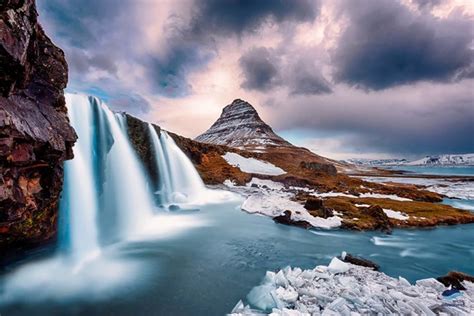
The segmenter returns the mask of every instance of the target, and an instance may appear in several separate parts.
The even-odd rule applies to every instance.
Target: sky
[[[69,67],[68,91],[91,94],[103,98],[113,110],[125,111],[182,135],[193,138],[204,132],[219,116],[223,107],[238,98],[246,100],[256,108],[262,118],[279,134],[295,144],[304,146],[317,153],[334,159],[403,157],[417,158],[430,154],[474,152],[474,1],[463,0],[201,0],[37,0],[40,21],[51,39],[65,51]]]

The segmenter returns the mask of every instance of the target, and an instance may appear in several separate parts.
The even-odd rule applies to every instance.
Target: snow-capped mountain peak
[[[413,161],[405,164],[407,165],[414,165],[412,166],[421,165],[474,165],[474,153],[470,153],[468,154],[450,154],[431,156],[427,156],[421,159]]]
[[[232,147],[258,150],[273,146],[293,146],[274,132],[271,127],[262,120],[253,106],[247,102],[240,99],[236,99],[224,108],[221,115],[215,123],[204,133],[198,136],[195,140],[201,142],[220,145],[226,145]]]

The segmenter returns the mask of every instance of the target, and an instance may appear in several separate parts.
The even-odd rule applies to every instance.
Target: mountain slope
[[[255,108],[247,102],[236,98],[231,104],[224,107],[221,115],[218,119],[207,131],[196,138],[195,140],[200,142],[218,145],[224,145],[236,148],[245,149],[254,149],[258,150],[273,146],[284,147],[293,146],[274,132],[271,127],[264,122],[259,116]]]

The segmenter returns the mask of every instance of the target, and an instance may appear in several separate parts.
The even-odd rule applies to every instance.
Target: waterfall
[[[94,134],[93,127],[89,124],[92,122],[93,114],[92,107],[88,106],[73,106],[73,104],[83,104],[82,99],[74,95],[67,95],[67,103],[69,118],[76,131],[79,140],[73,148],[74,154],[74,159],[70,161],[66,161],[64,165],[65,173],[63,195],[61,202],[60,222],[59,229],[61,250],[80,259],[81,258],[98,252],[99,248],[98,241],[98,235],[96,223],[96,216],[98,209],[98,202],[94,179],[92,172],[94,158],[91,150],[93,143]]]
[[[166,131],[161,131],[159,137],[153,125],[148,124],[149,131],[151,136],[153,149],[155,154],[159,175],[159,186],[158,191],[161,196],[161,202],[165,205],[175,203],[193,203],[201,199],[203,194],[207,191],[203,182],[198,173],[189,159],[176,144]]]
[[[78,135],[78,140],[74,147],[74,159],[65,163],[65,179],[60,211],[60,247],[62,252],[73,257],[83,258],[100,250],[99,244],[125,238],[139,231],[153,215],[153,204],[144,173],[136,156],[129,142],[126,131],[126,123],[122,115],[112,113],[105,104],[95,98],[72,94],[67,94],[66,99],[70,120]]]

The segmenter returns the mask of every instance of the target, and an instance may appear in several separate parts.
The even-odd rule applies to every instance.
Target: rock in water
[[[20,247],[34,245],[45,241],[55,236],[58,205],[63,179],[63,161],[73,157],[72,148],[77,136],[68,121],[63,91],[67,83],[67,66],[63,51],[54,45],[38,23],[34,0],[16,1],[7,1],[0,2],[0,250],[2,254]]]
[[[312,226],[309,222],[301,220],[293,220],[291,217],[291,211],[287,210],[283,213],[284,214],[274,217],[273,219],[276,223],[280,223],[280,224],[296,226],[301,227],[307,229],[311,228]]]
[[[380,267],[379,265],[369,260],[351,255],[344,252],[342,256],[341,255],[341,260],[345,262],[360,266],[371,268],[376,271],[379,271]]]

